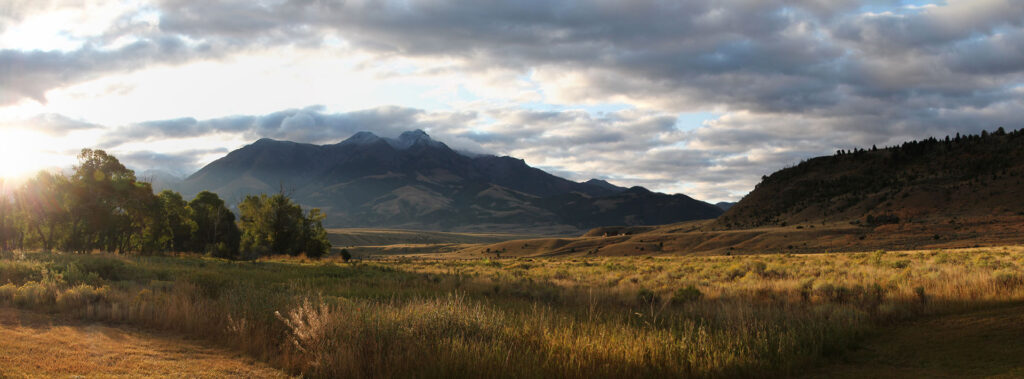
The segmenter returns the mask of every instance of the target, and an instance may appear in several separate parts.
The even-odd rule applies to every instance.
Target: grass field
[[[1024,243],[1024,214],[998,216],[920,219],[896,224],[876,225],[853,224],[849,222],[809,223],[730,230],[724,230],[716,226],[716,220],[703,220],[656,226],[606,227],[595,228],[580,236],[538,237],[527,240],[515,240],[463,246],[454,255],[469,258],[494,257],[499,253],[503,257],[585,256],[634,256],[671,254],[712,255],[779,253],[811,254],[825,252],[857,252],[878,250],[957,249],[963,248],[1019,245]]]
[[[214,342],[295,375],[368,377],[528,377],[791,376],[836,367],[836,358],[885,353],[861,350],[890,328],[1004,308],[1024,301],[1024,247],[1002,247],[981,249],[798,255],[591,257],[442,260],[408,259],[352,264],[274,259],[252,262],[233,262],[194,257],[130,257],[36,253],[3,256],[0,267],[0,305],[64,315],[70,318],[118,323]],[[894,342],[878,346],[901,346],[898,334]]]
[[[441,252],[453,252],[479,244],[490,244],[513,240],[538,237],[536,235],[501,233],[462,233],[390,229],[356,228],[336,228],[328,230],[328,238],[336,252],[345,249],[358,258],[368,258],[385,256],[420,254],[435,254]]]

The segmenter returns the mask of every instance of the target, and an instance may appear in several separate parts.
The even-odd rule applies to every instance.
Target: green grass
[[[476,260],[404,260],[351,264],[291,261],[232,262],[201,257],[123,257],[108,255],[30,254],[0,258],[0,304],[176,332],[221,343],[293,373],[327,377],[541,377],[788,376],[807,371],[856,347],[878,331],[899,323],[1024,300],[1024,280],[1019,274],[1024,263],[1024,248],[972,251],[885,252],[850,254]]]

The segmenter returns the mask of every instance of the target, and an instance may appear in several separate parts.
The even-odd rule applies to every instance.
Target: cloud
[[[27,51],[7,49],[0,50],[0,83],[5,83],[0,89],[0,105],[15,103],[25,98],[33,99],[41,103],[46,103],[45,93],[52,89],[69,85],[96,78],[101,75],[133,70],[157,64],[179,63],[202,57],[214,57],[221,55],[208,45],[200,44],[194,46],[179,38],[171,36],[155,36],[157,37],[139,40],[122,47],[107,49],[87,45],[81,49],[69,52],[55,51]]]
[[[218,148],[214,149],[188,150],[171,153],[167,153],[148,151],[137,151],[118,153],[116,155],[119,160],[128,167],[137,169],[141,172],[147,170],[157,170],[169,173],[183,178],[187,175],[197,170],[202,166],[207,156],[212,155],[223,155],[229,152],[227,148]]]
[[[102,138],[101,147],[118,147],[130,142],[226,135],[252,140],[262,137],[329,144],[363,129],[389,136],[418,127],[457,147],[519,156],[531,163],[578,178],[603,177],[623,185],[642,184],[673,191],[699,191],[697,195],[717,200],[734,199],[749,190],[763,174],[836,149],[898,143],[910,139],[1024,126],[1015,113],[1024,103],[1024,7],[1011,0],[952,0],[932,5],[905,7],[890,1],[821,0],[565,1],[282,1],[278,2],[166,0],[135,9],[158,15],[155,20],[127,13],[106,31],[87,37],[80,48],[69,51],[0,50],[0,105],[30,99],[44,102],[48,91],[109,74],[202,60],[244,59],[247,53],[294,47],[333,49],[365,58],[357,70],[390,80],[408,80],[417,84],[437,80],[484,97],[432,109],[407,104],[330,114],[322,107],[296,108],[260,115],[231,116],[201,120],[190,117],[136,123],[115,128]],[[675,123],[680,113],[700,111],[721,115],[694,130],[684,131]],[[35,11],[20,3],[3,22],[12,23]],[[602,113],[583,106],[623,105],[624,110]]]
[[[418,118],[422,110],[398,107],[385,107],[345,113],[322,113],[323,107],[313,106],[301,109],[290,109],[259,116],[240,115],[198,121],[190,117],[174,119],[147,121],[112,129],[97,144],[103,148],[114,148],[126,143],[170,139],[180,139],[225,134],[233,134],[245,139],[271,138],[310,143],[335,143],[339,139],[363,130],[379,131],[387,135],[397,135],[402,131],[419,128],[429,128],[430,123]]]
[[[41,114],[25,119],[7,122],[0,124],[0,126],[8,128],[21,128],[44,133],[53,136],[63,136],[70,132],[84,130],[100,129],[102,126],[85,121],[71,118],[60,114],[49,113],[45,114]]]

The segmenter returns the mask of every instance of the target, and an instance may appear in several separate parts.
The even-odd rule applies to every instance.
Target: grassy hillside
[[[44,254],[6,255],[0,266],[0,304],[85,319],[134,325],[212,341],[296,374],[321,377],[653,377],[790,376],[813,369],[894,324],[946,314],[985,309],[1024,300],[1024,249],[1017,247],[964,251],[878,252],[845,254],[539,259],[407,260],[354,264],[290,261],[231,262],[206,258]]]
[[[926,220],[933,222],[956,222],[959,218],[1015,215],[1024,213],[1024,162],[1024,130],[1007,133],[1000,130],[992,134],[908,142],[896,147],[858,150],[809,160],[769,175],[750,193],[718,219],[717,227],[729,229],[825,222],[852,222],[873,225],[895,224],[903,221]]]

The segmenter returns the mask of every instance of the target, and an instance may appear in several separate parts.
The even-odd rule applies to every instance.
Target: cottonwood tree
[[[79,161],[69,179],[69,194],[65,199],[69,210],[70,228],[65,246],[68,251],[85,252],[99,250],[125,253],[131,251],[153,251],[159,232],[153,228],[154,221],[160,219],[158,202],[149,184],[137,181],[134,172],[123,165],[114,157],[101,150],[83,149],[78,157]]]
[[[275,253],[294,255],[305,253],[309,257],[318,257],[324,255],[330,248],[326,233],[322,225],[323,216],[318,209],[312,209],[305,215],[300,205],[294,204],[283,192],[272,196],[262,195],[248,195],[239,205],[243,234],[241,238],[241,252],[251,255],[263,255]]]
[[[226,207],[224,202],[217,194],[207,191],[202,191],[189,203],[196,226],[196,231],[192,240],[192,251],[203,252],[222,258],[235,259],[238,255],[240,231],[235,222],[235,215]]]
[[[198,229],[197,225],[193,217],[193,212],[187,201],[185,201],[181,194],[170,190],[165,190],[157,195],[163,218],[160,227],[163,228],[160,244],[161,251],[168,251],[181,252],[188,251],[190,247],[190,243]]]
[[[34,177],[28,180],[14,196],[21,220],[20,225],[23,229],[23,234],[45,250],[66,246],[67,233],[69,229],[70,213],[68,207],[70,200],[69,195],[70,183],[68,178],[51,172],[41,171]]]

